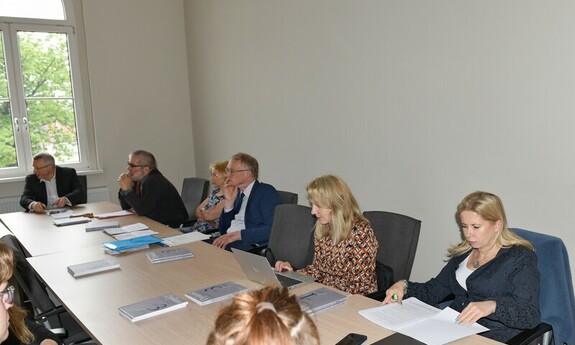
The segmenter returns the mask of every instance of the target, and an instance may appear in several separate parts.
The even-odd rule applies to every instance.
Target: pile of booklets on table
[[[96,273],[101,272],[107,271],[119,268],[120,266],[119,262],[114,258],[108,258],[72,265],[67,267],[68,272],[75,278]]]
[[[214,285],[194,291],[188,292],[184,295],[196,303],[202,306],[226,300],[241,292],[249,290],[244,286],[231,281],[226,282]]]
[[[120,314],[133,322],[135,322],[161,314],[163,314],[178,309],[186,307],[189,301],[174,294],[170,293],[165,295],[164,295],[120,307],[119,308]]]
[[[162,239],[152,235],[147,235],[149,236],[144,236],[130,239],[113,241],[101,243],[104,247],[105,252],[111,255],[115,255],[127,252],[135,251],[149,248],[149,244],[158,244],[162,242]]]
[[[160,263],[171,261],[184,259],[194,257],[193,253],[189,250],[185,248],[178,248],[174,249],[163,249],[158,251],[147,253],[146,255],[150,261],[155,264]]]

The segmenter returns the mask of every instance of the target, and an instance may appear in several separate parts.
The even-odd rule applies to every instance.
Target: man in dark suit
[[[219,230],[222,235],[213,241],[213,245],[226,249],[235,248],[246,250],[252,249],[254,245],[267,245],[271,229],[275,207],[282,201],[276,189],[272,186],[258,181],[259,164],[255,158],[245,153],[238,153],[231,157],[226,168],[226,180],[224,187],[225,204],[219,223]]]
[[[128,170],[121,174],[118,180],[120,187],[118,198],[123,209],[133,209],[139,216],[145,216],[164,224],[173,227],[179,227],[188,217],[187,211],[179,193],[172,183],[162,175],[162,174],[157,168],[157,163],[153,154],[143,150],[133,151],[129,156]]]
[[[31,174],[26,177],[24,190],[19,204],[28,211],[39,212],[43,212],[48,208],[60,208],[66,206],[71,206],[82,203],[86,203],[87,198],[83,190],[75,169],[56,166],[55,161],[53,156],[47,153],[39,153],[34,156],[33,161],[34,174]]]

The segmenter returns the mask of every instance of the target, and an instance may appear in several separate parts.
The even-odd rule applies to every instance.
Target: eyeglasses
[[[225,171],[226,174],[228,174],[232,175],[239,172],[249,171],[251,170],[247,169],[235,170],[226,168]]]
[[[139,167],[146,167],[149,165],[139,165],[128,162],[127,161],[127,165],[132,168]]]
[[[2,299],[4,303],[9,304],[13,304],[14,300],[15,289],[14,286],[10,285],[5,290],[0,292],[1,295],[2,293]]]
[[[41,167],[33,167],[33,170],[37,170],[35,171],[41,170],[54,164],[47,164],[49,165],[45,165]]]

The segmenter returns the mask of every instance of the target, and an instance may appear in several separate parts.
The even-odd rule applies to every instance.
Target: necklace
[[[475,268],[479,268],[480,266],[479,260],[478,262],[477,260],[472,262],[472,266]]]

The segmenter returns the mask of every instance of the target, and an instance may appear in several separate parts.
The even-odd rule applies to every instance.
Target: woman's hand
[[[494,313],[496,309],[496,302],[491,300],[486,301],[478,302],[472,302],[467,305],[459,315],[456,319],[456,322],[462,324],[472,324],[476,322],[481,318],[485,317]]]
[[[403,280],[400,280],[393,285],[388,289],[386,291],[386,296],[382,303],[383,304],[396,303],[396,302],[401,304],[402,300],[403,300],[405,288],[407,287],[407,282]]]
[[[289,262],[283,261],[277,261],[275,265],[275,270],[279,272],[286,271],[293,271],[293,268]]]

